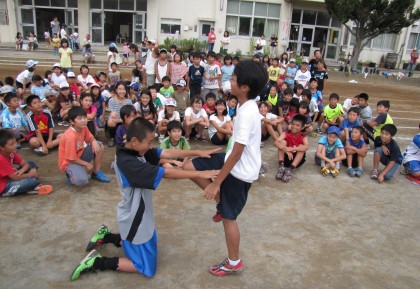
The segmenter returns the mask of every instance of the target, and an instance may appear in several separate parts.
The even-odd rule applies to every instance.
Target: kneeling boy
[[[397,134],[397,129],[395,125],[391,124],[386,124],[381,127],[381,131],[380,136],[375,138],[375,148],[373,162],[373,166],[374,168],[371,177],[373,179],[377,179],[379,183],[387,180],[391,180],[393,176],[400,166],[403,158],[399,146],[393,138]],[[378,167],[381,162],[385,167],[380,174],[378,168]]]
[[[339,128],[335,126],[330,126],[327,131],[327,136],[324,136],[319,140],[315,157],[315,163],[321,166],[321,172],[323,176],[328,176],[330,173],[334,178],[339,174],[340,164],[346,157],[343,145],[339,138],[340,132]]]
[[[66,174],[68,184],[79,186],[87,185],[89,181],[88,178],[88,173],[91,173],[91,178],[103,182],[108,182],[111,180],[101,171],[101,167],[104,154],[104,148],[102,143],[96,141],[96,140],[87,127],[87,115],[85,110],[79,106],[74,106],[68,112],[68,117],[71,125],[63,134],[60,140],[58,159],[58,165],[61,172]],[[93,160],[93,166],[91,163]]]
[[[305,153],[309,148],[308,137],[303,135],[302,129],[306,121],[306,117],[302,115],[297,115],[292,118],[291,127],[291,131],[287,133],[282,133],[280,137],[276,140],[274,144],[279,150],[278,154],[279,158],[279,168],[276,175],[276,179],[280,179],[285,182],[289,181],[292,175],[292,171],[296,168],[300,167],[305,161]]]
[[[160,158],[170,159],[178,157],[182,158],[196,155],[209,158],[212,153],[219,151],[218,149],[208,151],[190,150],[169,150],[157,148],[151,148],[151,144],[155,139],[154,133],[155,127],[147,119],[137,118],[128,126],[126,145],[121,148],[117,148],[116,160],[113,164],[123,200],[118,204],[117,213],[117,221],[120,233],[111,233],[109,228],[103,225],[91,239],[86,249],[88,251],[92,250],[75,269],[71,276],[71,280],[77,280],[82,273],[97,269],[102,270],[108,269],[126,272],[140,273],[150,278],[155,275],[157,267],[157,235],[154,220],[154,215],[152,199],[152,190],[156,190],[163,177],[176,179],[187,178],[195,178],[210,179],[217,176],[218,171],[212,171],[200,172],[170,169],[165,169],[159,166]],[[98,245],[111,243],[117,247],[123,247],[126,257],[121,258],[117,257],[109,258],[101,256],[94,248]]]

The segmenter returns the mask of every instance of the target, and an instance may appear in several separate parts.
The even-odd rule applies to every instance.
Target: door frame
[[[19,10],[19,17],[20,31],[22,31],[22,36],[25,40],[28,35],[24,35],[24,27],[32,27],[31,31],[33,31],[35,35],[37,35],[36,18],[36,12],[34,7],[20,7]],[[23,23],[22,12],[24,10],[33,12],[32,13],[33,21],[33,23]]]
[[[199,21],[199,25],[198,34],[199,32],[198,38],[201,40],[208,40],[207,35],[205,36],[202,35],[203,27],[203,25],[210,25],[210,28],[214,27],[215,22],[209,21]]]
[[[301,56],[302,54],[302,44],[309,44],[310,46],[310,47],[309,51],[305,51],[305,57],[309,57],[311,55],[311,51],[313,46],[313,42],[315,30],[315,26],[309,25],[300,25],[300,28],[298,42],[298,49],[300,53]],[[306,29],[311,29],[312,31],[312,35],[310,40],[303,40],[303,30]]]
[[[104,45],[104,26],[105,14],[103,10],[99,10],[91,9],[89,12],[90,19],[89,21],[90,27],[90,31],[92,42],[92,44],[100,45]],[[91,16],[95,13],[100,14],[101,16],[101,27],[97,26],[93,26],[92,19],[93,21],[93,17]],[[101,32],[101,42],[93,42],[93,31],[95,30],[100,30]]]
[[[145,27],[146,23],[146,12],[137,12],[133,14],[133,28],[132,26],[133,34],[133,43],[140,43],[140,39],[137,39],[136,34],[136,32],[141,32],[141,40],[143,40],[145,36],[146,31]],[[137,28],[136,25],[136,20],[137,16],[142,16],[142,26],[141,28]]]

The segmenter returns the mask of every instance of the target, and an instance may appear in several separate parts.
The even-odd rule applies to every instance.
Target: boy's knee
[[[87,174],[86,177],[82,177],[72,180],[71,181],[72,185],[77,186],[85,186],[89,183],[89,179],[88,181]]]
[[[382,147],[377,147],[376,149],[375,147],[374,153],[377,154],[382,155],[383,153]]]
[[[34,137],[29,140],[29,144],[31,148],[39,148],[41,145],[38,139]]]

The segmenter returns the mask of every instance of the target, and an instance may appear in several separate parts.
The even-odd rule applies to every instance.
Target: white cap
[[[177,105],[176,100],[172,98],[168,98],[167,97],[165,106],[172,106],[176,107]]]
[[[230,93],[231,89],[231,82],[229,81],[225,81],[222,86],[223,92],[226,94]]]
[[[309,62],[308,58],[303,58],[302,62],[300,63],[309,63]]]
[[[95,82],[96,83],[93,83],[90,87],[91,90],[94,86],[95,87],[100,88],[100,85]]]
[[[60,89],[67,88],[69,88],[69,84],[66,82],[61,82],[59,86]]]
[[[294,58],[292,58],[288,61],[291,62],[296,62],[296,59]]]
[[[61,68],[61,64],[59,63],[54,63],[53,68],[56,67],[57,67]]]
[[[149,43],[154,44],[157,42],[153,39],[150,40],[148,40]]]
[[[71,71],[67,73],[67,78],[75,78],[76,77],[74,72],[71,72]]]
[[[186,81],[184,79],[180,79],[176,82],[176,86],[180,86],[185,87],[186,85]]]
[[[77,34],[79,33],[75,32],[74,31],[73,36],[77,37],[79,35]]]
[[[32,60],[28,60],[26,63],[26,67],[29,68],[30,68],[38,64],[40,62]]]

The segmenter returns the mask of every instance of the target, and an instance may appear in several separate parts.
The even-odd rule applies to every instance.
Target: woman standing
[[[229,32],[227,31],[225,31],[223,36],[221,40],[220,39],[221,45],[221,51],[223,54],[227,54],[228,52],[228,51],[230,40]]]
[[[209,52],[213,51],[214,47],[214,44],[216,40],[216,34],[214,32],[214,28],[211,28],[210,33],[208,35],[208,52]]]

